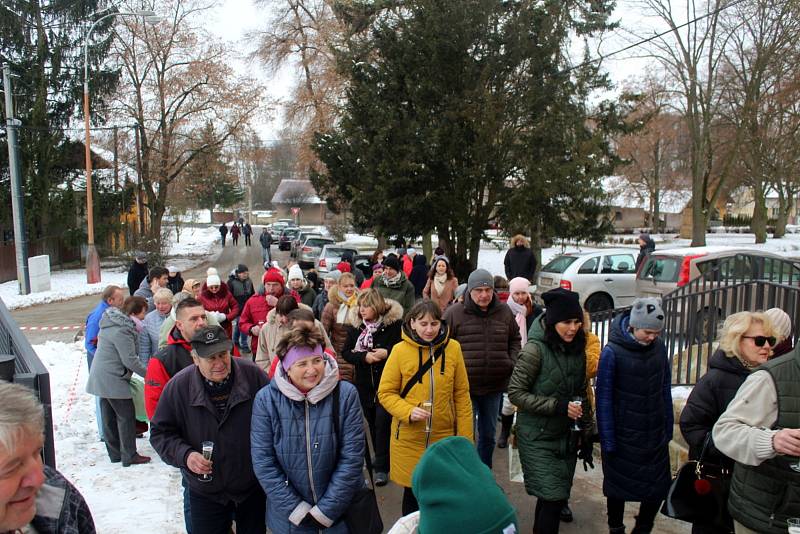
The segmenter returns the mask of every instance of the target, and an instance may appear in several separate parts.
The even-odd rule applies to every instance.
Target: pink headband
[[[293,364],[302,359],[312,356],[323,356],[323,348],[320,344],[314,347],[300,346],[296,346],[289,349],[281,361],[284,370],[288,370]]]

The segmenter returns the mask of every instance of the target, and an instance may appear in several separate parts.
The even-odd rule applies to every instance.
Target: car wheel
[[[586,300],[584,307],[590,313],[605,311],[613,309],[613,302],[609,296],[605,294],[599,293],[591,296]]]

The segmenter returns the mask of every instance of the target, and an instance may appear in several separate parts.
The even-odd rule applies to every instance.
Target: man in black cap
[[[233,273],[231,273],[227,282],[229,289],[237,302],[239,306],[239,310],[243,310],[246,302],[255,292],[252,281],[249,276],[249,268],[244,264],[239,264]],[[237,316],[233,331],[233,343],[239,347],[241,352],[250,352],[249,339],[249,335],[242,332],[238,329],[239,319]]]
[[[503,396],[506,391],[521,345],[520,331],[510,308],[499,300],[494,290],[494,277],[485,269],[477,269],[470,274],[463,303],[455,303],[448,307],[444,315],[444,320],[450,329],[450,337],[460,343],[467,370],[474,415],[477,419],[475,430],[478,454],[483,462],[491,469],[495,442],[496,424]]]
[[[265,495],[253,472],[250,451],[250,425],[253,401],[257,392],[268,383],[267,376],[251,362],[231,356],[232,342],[220,326],[200,328],[191,340],[193,365],[182,370],[167,383],[152,419],[151,444],[164,462],[179,468],[188,487],[193,534],[228,534],[233,519],[236,523],[236,532],[240,534],[261,534],[265,532]],[[203,442],[214,443],[210,461],[203,456]]]

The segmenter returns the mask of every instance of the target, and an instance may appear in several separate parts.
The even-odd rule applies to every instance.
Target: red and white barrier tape
[[[73,326],[40,326],[42,327],[34,326],[29,327],[25,326],[18,327],[24,331],[26,330],[31,331],[58,331],[75,330],[82,329],[84,325],[77,325]]]

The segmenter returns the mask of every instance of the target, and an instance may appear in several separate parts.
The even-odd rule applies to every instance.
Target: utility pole
[[[11,183],[12,209],[19,293],[24,296],[30,293],[30,283],[28,265],[27,243],[24,220],[24,199],[22,193],[20,161],[18,154],[18,147],[17,128],[21,125],[20,121],[14,118],[13,98],[10,67],[6,63],[3,67],[3,84],[5,96],[6,125]]]

